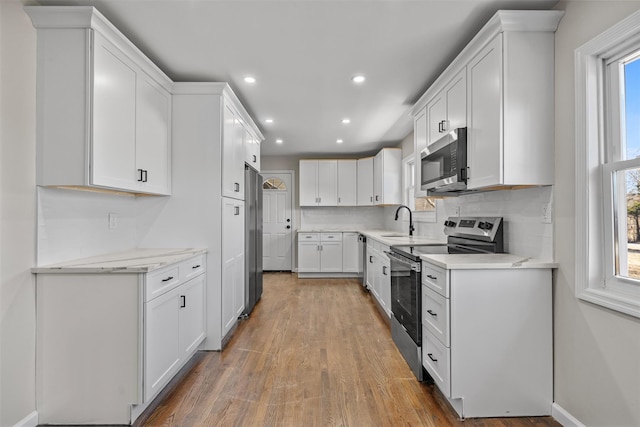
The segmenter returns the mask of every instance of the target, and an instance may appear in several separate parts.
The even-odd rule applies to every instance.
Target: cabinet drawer
[[[320,234],[318,233],[299,233],[298,236],[298,241],[301,242],[319,242],[320,240]]]
[[[150,273],[146,275],[145,292],[145,302],[149,301],[163,294],[177,286],[181,282],[180,271],[180,266],[183,264],[177,264],[175,265],[171,265]]]
[[[192,278],[197,276],[202,273],[206,270],[205,261],[205,254],[202,254],[190,259],[183,262],[181,266],[182,281],[186,281]]]
[[[422,263],[422,284],[425,285],[446,298],[449,298],[449,283],[447,270],[441,268],[424,261]]]
[[[423,325],[423,336],[422,359],[423,366],[429,373],[438,387],[446,397],[451,397],[450,376],[450,349],[446,347],[433,335]]]
[[[450,311],[450,300],[445,298],[441,295],[423,285],[422,288],[422,324],[438,339],[446,346],[450,347],[450,319],[449,315]]]
[[[341,241],[342,241],[342,233],[321,233],[320,235],[320,239],[322,242]]]

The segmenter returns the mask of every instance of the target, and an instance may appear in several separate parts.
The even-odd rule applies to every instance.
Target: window
[[[637,12],[576,50],[576,251],[576,295],[582,299],[640,318],[640,12]]]
[[[272,177],[265,180],[264,179],[263,185],[263,189],[266,190],[286,190],[286,184],[280,178],[274,177]]]
[[[416,168],[415,158],[412,154],[403,159],[403,174],[402,178],[403,190],[403,203],[410,208],[413,213],[414,220],[417,222],[436,222],[436,204],[435,199],[428,197],[415,198],[416,188]],[[404,210],[402,214],[407,214]]]

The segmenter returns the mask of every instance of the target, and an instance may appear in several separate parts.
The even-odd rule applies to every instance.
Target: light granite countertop
[[[91,273],[146,273],[168,265],[176,263],[207,252],[204,248],[139,248],[120,252],[107,254],[49,265],[31,268],[32,273],[86,274]]]
[[[375,240],[388,246],[399,245],[433,245],[446,244],[446,239],[444,235],[442,240],[430,238],[423,236],[410,236],[406,233],[397,231],[381,230],[369,230],[347,229],[303,229],[296,231],[299,233],[319,233],[323,232],[327,233],[350,232],[356,232],[364,235],[368,238]]]
[[[434,254],[430,255],[422,255],[421,259],[428,262],[445,269],[499,269],[518,268],[522,269],[545,268],[557,268],[558,264],[551,260],[544,260],[509,254]]]

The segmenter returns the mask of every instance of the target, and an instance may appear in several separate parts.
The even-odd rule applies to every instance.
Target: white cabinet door
[[[502,35],[498,34],[491,43],[481,50],[468,65],[469,85],[469,100],[468,163],[469,167],[468,182],[468,188],[472,189],[503,183],[503,156],[501,127],[502,69]]]
[[[259,140],[248,130],[250,129],[245,128],[244,135],[244,161],[260,173],[261,162],[260,161],[260,147]]]
[[[373,195],[374,197],[374,158],[372,157],[359,159],[357,161],[357,205],[361,206],[374,205]]]
[[[444,92],[440,92],[426,107],[427,117],[428,117],[427,134],[427,143],[430,144],[436,141],[446,133],[445,125],[446,127],[446,100]]]
[[[386,255],[383,252],[380,256],[380,272],[379,295],[379,299],[383,308],[389,317],[391,316],[391,284],[390,261]],[[389,250],[387,247],[385,250]]]
[[[222,299],[221,303],[222,311],[222,336],[226,335],[237,321],[238,313],[243,311],[239,308],[244,309],[244,215],[243,202],[234,199],[222,198]]]
[[[401,175],[402,161],[401,157],[402,153],[401,149],[391,148],[384,148],[374,158],[374,204],[378,205],[401,204],[402,202]]]
[[[136,177],[141,191],[159,194],[171,194],[170,169],[170,159],[171,153],[170,146],[171,99],[171,95],[155,82],[144,74],[140,72],[138,82],[136,112]]]
[[[320,272],[320,242],[298,242],[298,271],[302,273],[309,272]]]
[[[354,232],[344,232],[342,240],[343,252],[343,272],[348,273],[358,273],[362,272],[362,254],[360,253],[359,234]]]
[[[225,105],[223,117],[222,165],[222,196],[242,200],[244,199],[244,149],[243,145],[244,129],[242,122],[228,105]]]
[[[466,115],[467,103],[466,68],[464,70],[454,77],[454,79],[444,88],[447,107],[446,122],[446,130],[449,131],[462,127],[466,127],[467,121]]]
[[[178,288],[181,301],[180,320],[179,318],[180,330],[180,347],[181,357],[187,357],[194,352],[205,337],[205,275],[201,274],[187,282]]]
[[[91,148],[91,165],[90,184],[99,186],[131,190],[137,190],[135,155],[136,145],[136,94],[137,74],[135,66],[119,49],[96,32],[94,36],[93,81],[93,117]]]
[[[357,205],[357,160],[337,160],[337,175],[338,189],[337,206],[353,206]]]
[[[338,177],[337,160],[318,160],[318,171],[317,184],[318,206],[337,206],[337,183]]]
[[[314,160],[299,160],[299,200],[300,206],[317,206],[318,202],[317,190],[318,168],[318,162]]]
[[[162,389],[172,376],[177,368],[182,355],[180,347],[180,332],[179,328],[181,299],[179,295],[180,288],[176,288],[144,304],[145,336],[144,401],[148,401],[153,396]]]
[[[320,272],[343,272],[343,257],[342,244],[341,240],[336,242],[321,242],[320,261]]]
[[[377,276],[376,267],[376,258],[373,249],[371,245],[367,245],[365,250],[367,255],[366,260],[367,264],[366,271],[366,285],[369,290],[373,292],[375,286],[376,274]]]

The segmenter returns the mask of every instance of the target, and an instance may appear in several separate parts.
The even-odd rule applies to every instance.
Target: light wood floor
[[[549,417],[458,420],[453,411],[434,387],[417,381],[393,344],[388,327],[378,313],[371,296],[354,279],[297,279],[296,275],[288,273],[269,273],[264,275],[264,294],[248,320],[242,320],[232,339],[222,352],[206,352],[191,370],[143,425],[150,426],[444,426],[486,427],[561,426]]]

